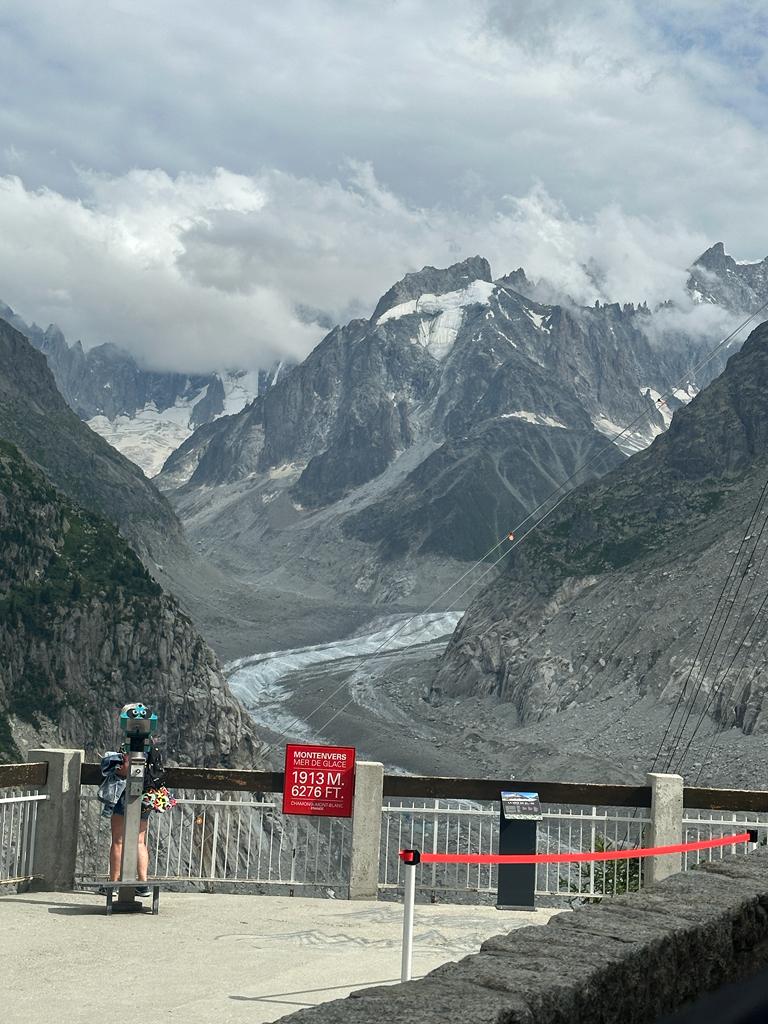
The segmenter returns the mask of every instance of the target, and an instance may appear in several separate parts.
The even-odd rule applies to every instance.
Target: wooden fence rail
[[[647,808],[651,806],[651,790],[649,786],[627,785],[610,785],[521,780],[502,780],[384,775],[384,797],[461,799],[483,801],[497,800],[501,789],[538,792],[542,803],[551,804]],[[167,782],[170,788],[271,793],[281,793],[283,788],[283,772],[171,767],[167,771]],[[686,787],[684,791],[684,805],[690,808],[729,811],[768,812],[768,791],[757,791]],[[81,784],[97,786],[101,778],[98,764],[87,763],[82,765]],[[0,773],[0,786],[11,784],[3,782]]]
[[[7,788],[36,788],[44,786],[47,780],[48,762],[34,762],[19,764],[0,764],[0,789]]]

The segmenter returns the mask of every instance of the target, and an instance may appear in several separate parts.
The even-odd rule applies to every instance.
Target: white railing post
[[[401,982],[406,982],[412,979],[412,970],[413,930],[415,899],[415,890],[417,861],[404,863],[404,897],[403,920],[403,930],[401,960]]]
[[[31,888],[41,891],[70,891],[74,888],[79,825],[80,801],[80,775],[85,751],[76,749],[37,749],[28,751],[28,762],[48,762],[47,784],[39,790],[49,798],[38,805],[33,872],[38,876],[31,884]]]
[[[651,789],[651,820],[649,842],[650,846],[664,846],[682,843],[683,825],[683,778],[679,774],[649,773],[647,779]],[[648,858],[645,879],[649,885],[682,871],[682,855],[678,853]]]
[[[376,762],[357,761],[355,768],[355,789],[353,807],[349,892],[349,899],[376,900],[378,895],[379,865],[383,792],[383,764]]]

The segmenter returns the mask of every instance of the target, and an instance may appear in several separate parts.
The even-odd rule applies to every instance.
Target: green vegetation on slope
[[[565,578],[599,575],[632,566],[644,559],[662,555],[685,534],[693,545],[705,536],[708,522],[730,492],[739,490],[747,474],[735,475],[727,481],[708,479],[686,487],[661,472],[648,488],[637,487],[628,474],[620,471],[612,475],[609,483],[598,483],[575,493],[561,512],[533,535],[527,543],[526,559],[555,581]]]
[[[135,620],[150,618],[159,610],[162,591],[111,523],[76,507],[48,483],[40,471],[23,456],[15,446],[0,440],[0,641],[5,635],[10,660],[15,640],[27,644],[52,638],[54,628],[96,599],[106,607],[119,607],[121,617],[129,616]],[[54,695],[56,680],[46,668],[29,659],[24,664],[23,685],[15,685],[6,696],[8,710],[35,725],[41,712],[54,719],[61,706],[61,698]],[[6,719],[0,715],[0,749],[9,750],[9,732]]]
[[[11,444],[0,440],[0,494],[5,500],[5,512],[0,512],[0,593],[0,624],[21,616],[28,628],[45,621],[45,607],[86,601],[97,594],[115,595],[119,589],[125,598],[150,599],[160,596],[161,589],[113,526],[106,520],[77,508],[60,494]],[[34,570],[20,577],[19,566],[35,566]]]

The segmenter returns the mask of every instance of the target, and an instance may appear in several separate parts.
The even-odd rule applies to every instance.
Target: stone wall
[[[546,926],[524,928],[486,940],[479,953],[440,967],[421,980],[399,985],[361,990],[348,997],[281,1018],[296,1024],[386,1024],[438,1024],[649,1024],[725,983],[748,977],[768,964],[768,850],[762,849],[746,857],[735,855],[692,872],[676,875],[635,895],[621,896],[554,917]]]

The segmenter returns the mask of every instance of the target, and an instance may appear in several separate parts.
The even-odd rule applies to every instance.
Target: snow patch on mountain
[[[615,422],[602,413],[592,417],[592,422],[596,430],[614,442],[619,449],[627,455],[631,455],[643,450],[648,447],[655,437],[664,432],[662,427],[654,423],[643,423],[639,429],[632,430]]]
[[[422,345],[436,360],[442,360],[449,353],[455,342],[463,321],[463,312],[461,308],[446,310],[434,318],[422,320],[419,325],[418,333],[413,343]]]
[[[672,394],[680,401],[686,404],[700,393],[700,389],[695,385],[689,384],[684,388],[674,388]]]
[[[154,477],[159,473],[168,457],[193,433],[192,416],[195,406],[205,398],[208,390],[207,385],[191,398],[178,398],[172,407],[161,410],[152,401],[133,416],[119,415],[112,420],[100,414],[86,421],[89,427],[142,469],[147,477]],[[232,415],[241,411],[258,393],[258,372],[248,373],[222,372],[220,376],[224,387],[224,411],[219,415]]]
[[[477,280],[462,289],[437,295],[428,293],[399,304],[385,311],[376,322],[380,325],[389,320],[412,314],[435,314],[450,311],[460,310],[469,305],[476,304],[487,305],[491,295],[496,287],[492,282]]]
[[[545,323],[550,318],[550,313],[542,314],[526,308],[525,313],[537,329],[540,329],[548,333],[551,331],[551,326]]]
[[[520,419],[533,424],[552,427],[562,429],[567,429],[566,424],[546,415],[521,410],[502,414],[500,418],[505,419],[513,418]]]

